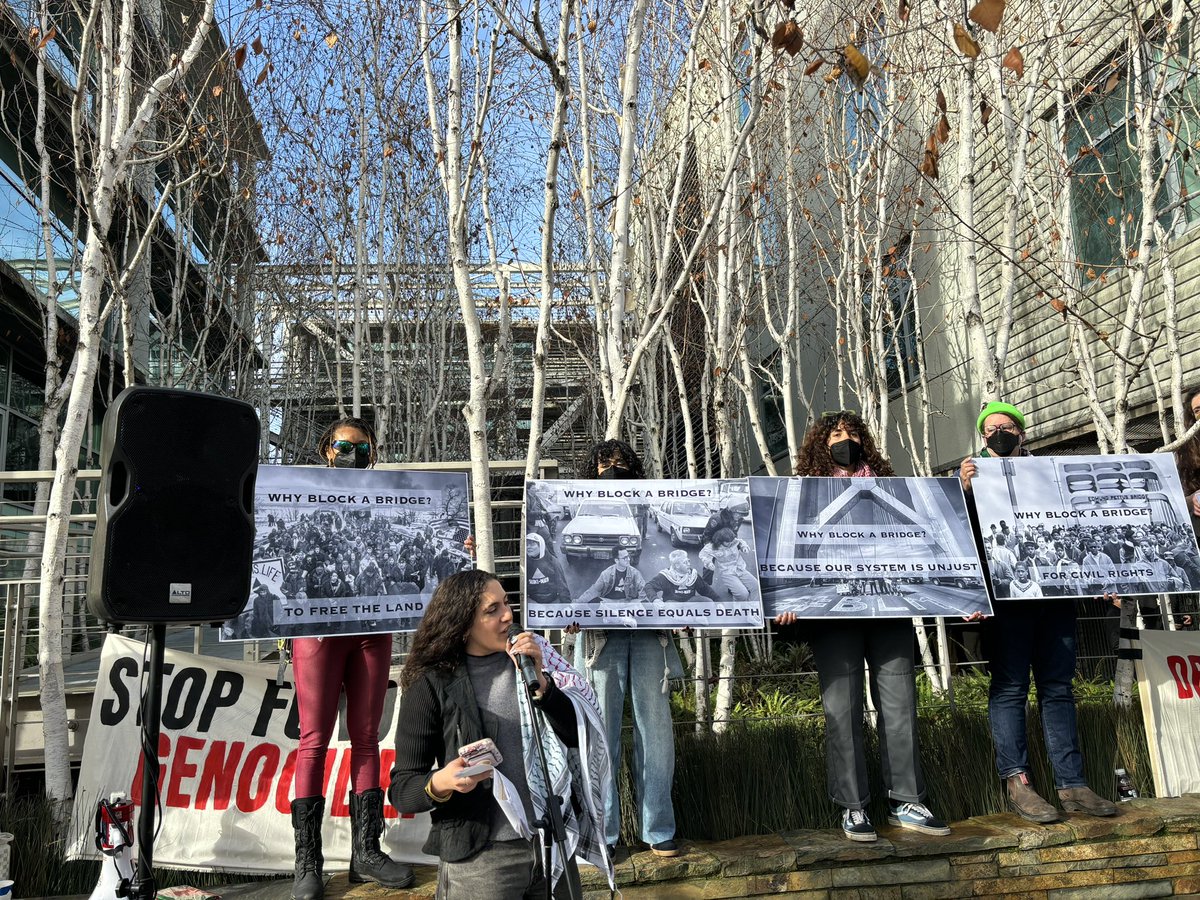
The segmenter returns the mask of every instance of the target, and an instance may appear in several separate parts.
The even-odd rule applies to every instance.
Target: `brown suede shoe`
[[[1078,812],[1100,817],[1109,817],[1117,814],[1117,808],[1115,804],[1099,796],[1087,786],[1058,790],[1058,796],[1065,811],[1072,812]]]
[[[1059,820],[1058,810],[1044,799],[1032,788],[1027,773],[1019,773],[1006,779],[1009,802],[1013,810],[1024,819],[1038,823],[1049,823]]]

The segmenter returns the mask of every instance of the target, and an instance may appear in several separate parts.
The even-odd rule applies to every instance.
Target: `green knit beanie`
[[[977,420],[977,431],[982,434],[985,420],[991,415],[999,413],[1009,416],[1023,431],[1026,427],[1024,415],[1013,405],[998,401],[994,401],[986,404],[982,409]]]

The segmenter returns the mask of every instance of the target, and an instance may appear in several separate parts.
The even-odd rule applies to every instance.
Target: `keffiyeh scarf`
[[[578,750],[565,748],[548,724],[542,728],[543,748],[551,783],[547,789],[534,744],[531,710],[527,693],[518,689],[525,771],[535,817],[545,816],[546,798],[551,794],[560,799],[567,835],[568,853],[604,871],[611,889],[615,889],[613,869],[605,841],[605,791],[611,775],[603,721],[596,698],[588,682],[542,636],[534,634],[541,650],[544,670],[554,679],[555,686],[569,698],[574,708],[578,732]],[[526,839],[533,839],[535,831],[525,817],[524,807],[512,783],[496,770],[494,776],[493,794],[514,829]],[[552,861],[551,883],[557,883],[565,868],[564,861],[555,846]]]

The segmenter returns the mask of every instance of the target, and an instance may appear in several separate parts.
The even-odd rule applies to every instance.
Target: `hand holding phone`
[[[491,738],[485,738],[459,748],[458,753],[467,765],[456,773],[456,777],[469,777],[489,771],[499,765],[503,759],[498,749]]]

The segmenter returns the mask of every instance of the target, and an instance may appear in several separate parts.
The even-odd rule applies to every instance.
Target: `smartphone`
[[[469,777],[492,770],[502,762],[502,757],[492,738],[485,738],[459,748],[458,753],[469,765],[457,773],[456,777]]]

